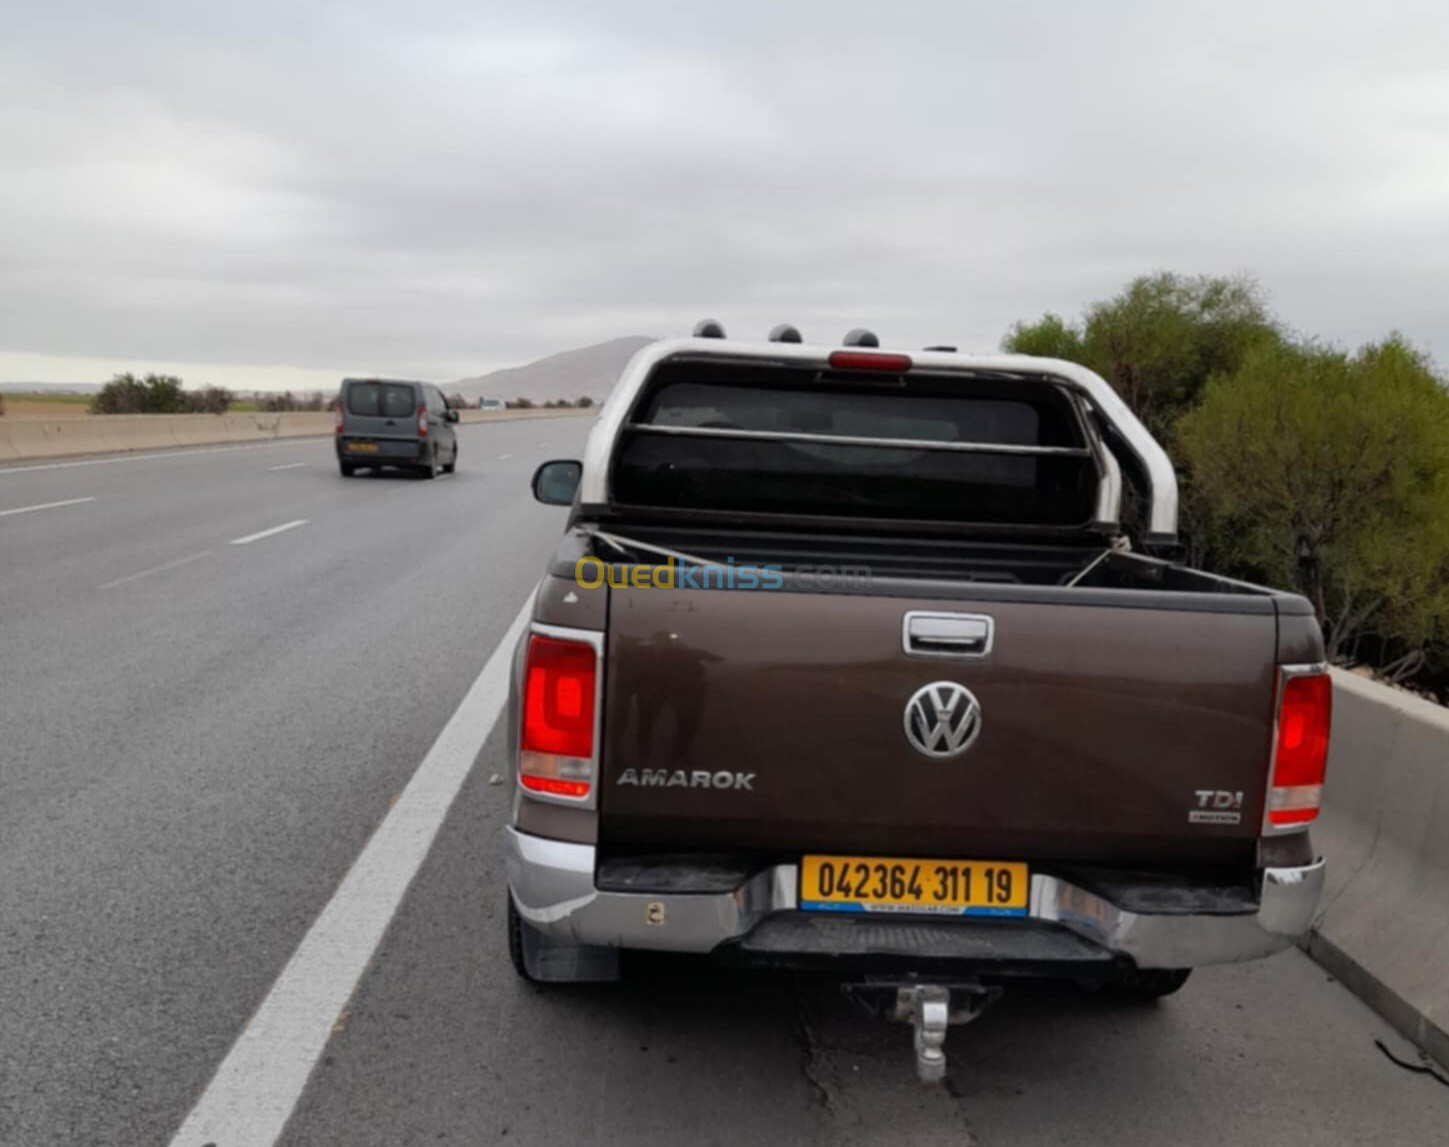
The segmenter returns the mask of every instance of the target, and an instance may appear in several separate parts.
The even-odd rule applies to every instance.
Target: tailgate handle
[[[994,620],[988,615],[910,611],[905,614],[903,625],[903,648],[908,655],[962,658],[980,658],[990,653],[994,637]]]

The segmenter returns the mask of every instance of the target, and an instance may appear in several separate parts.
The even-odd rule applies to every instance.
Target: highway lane
[[[538,459],[576,454],[586,422],[465,427],[463,470],[441,483],[338,478],[326,442],[119,465],[0,474],[0,510],[94,496],[92,502],[0,518],[0,697],[0,1144],[166,1144],[456,708],[531,588],[563,516],[528,499],[527,476]],[[858,1015],[824,985],[782,977],[727,975],[692,960],[643,959],[627,984],[542,993],[517,983],[503,951],[499,834],[507,793],[487,780],[507,767],[493,735],[305,1089],[283,1141],[289,1144],[831,1143],[1435,1143],[1449,1124],[1449,1090],[1388,1063],[1372,1040],[1403,1046],[1372,1014],[1301,956],[1199,973],[1181,995],[1155,1008],[1123,1007],[1068,991],[1017,992],[951,1039],[951,1086],[927,1091],[914,1083],[907,1029]],[[307,524],[236,547],[230,541],[300,519]]]
[[[1421,1147],[1444,1142],[1449,1120],[1449,1089],[1393,1065],[1372,1041],[1413,1056],[1377,1017],[1297,951],[1249,965],[1199,970],[1180,994],[1153,1006],[1123,1004],[1065,987],[1012,990],[973,1025],[953,1030],[946,1043],[952,1067],[945,1088],[917,1084],[908,1028],[862,1015],[831,986],[804,977],[731,973],[690,958],[641,956],[624,984],[535,989],[518,984],[508,968],[500,897],[479,878],[503,870],[497,835],[506,814],[506,794],[485,779],[506,767],[499,737],[490,743],[331,1043],[282,1141],[288,1147],[499,1143],[527,1147],[559,1144],[862,1147],[1012,1147],[1047,1143],[1083,1147],[1403,1145]]]
[[[0,1071],[0,1144],[163,1144],[517,613],[562,523],[562,514],[531,502],[526,481],[536,459],[577,452],[585,420],[465,427],[469,462],[450,480],[340,479],[325,439],[258,451],[0,475],[0,509],[96,493],[97,503],[0,519],[0,697]],[[98,586],[188,551],[212,556],[104,592]],[[241,548],[229,540],[299,516],[309,525]],[[309,464],[286,472],[262,468],[291,460]]]

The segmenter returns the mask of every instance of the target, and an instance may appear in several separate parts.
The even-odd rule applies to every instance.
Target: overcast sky
[[[182,0],[83,5],[0,0],[0,381],[98,381],[121,369],[172,368],[193,384],[328,386],[349,370],[451,379],[622,334],[682,334],[704,314],[752,337],[787,319],[824,342],[863,322],[889,343],[994,349],[1011,321],[1050,310],[1071,314],[1150,269],[1256,274],[1292,326],[1349,346],[1396,328],[1449,364],[1449,4],[1225,1],[1199,6],[1163,3],[827,0],[818,3],[490,2],[257,0],[225,7]]]

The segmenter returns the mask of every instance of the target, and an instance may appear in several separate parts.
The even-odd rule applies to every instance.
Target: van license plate
[[[365,442],[350,442],[347,448],[349,452],[356,453],[377,453],[379,449],[377,443]]]
[[[961,916],[1026,916],[1030,880],[1028,865],[1018,862],[909,859],[885,857],[808,855],[801,860],[798,904],[805,911],[904,913]]]

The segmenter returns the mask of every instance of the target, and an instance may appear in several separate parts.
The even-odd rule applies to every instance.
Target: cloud
[[[1449,248],[1449,92],[1436,49],[1449,31],[1449,14],[1419,7],[1223,4],[1196,13],[1130,4],[1003,6],[959,2],[739,4],[712,13],[664,3],[538,3],[518,9],[457,4],[258,5],[222,11],[172,0],[137,12],[58,7],[25,14],[0,46],[0,140],[8,171],[0,190],[0,375],[15,373],[3,351],[64,359],[188,361],[227,370],[388,371],[452,378],[623,333],[680,333],[706,313],[747,334],[789,318],[823,339],[863,322],[906,344],[943,341],[990,349],[1011,321],[1052,309],[1071,313],[1147,269],[1258,273],[1292,325],[1350,344],[1397,327],[1437,351],[1449,345],[1441,251]]]

